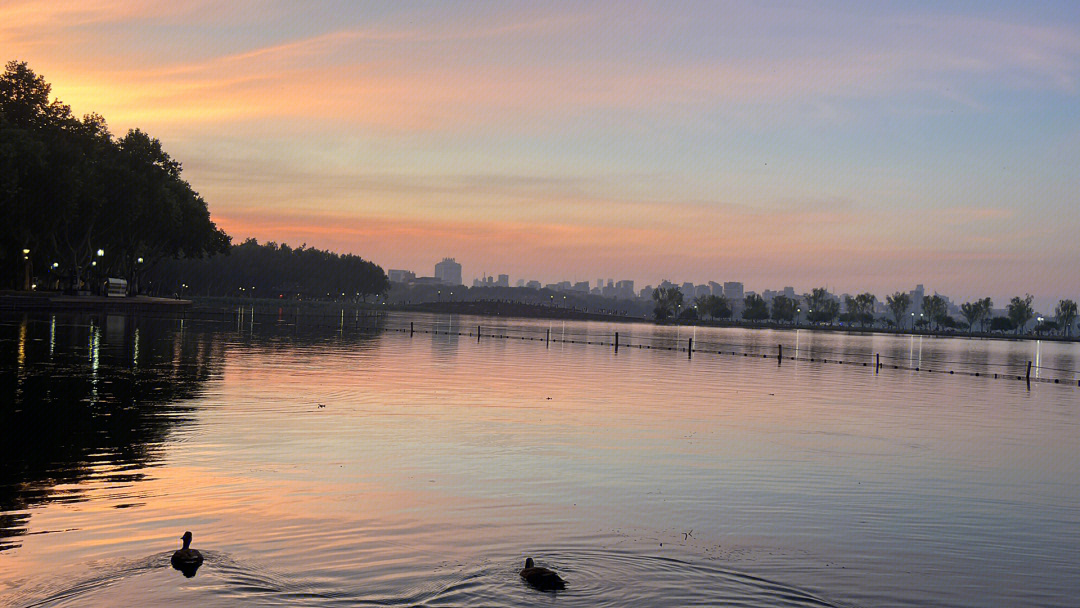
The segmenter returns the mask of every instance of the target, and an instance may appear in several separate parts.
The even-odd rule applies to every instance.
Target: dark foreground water
[[[389,316],[378,323],[298,328],[270,323],[201,322],[125,317],[0,316],[0,605],[27,606],[605,606],[1076,606],[1080,597],[1080,426],[1077,345],[591,324]],[[558,594],[534,592],[516,576],[527,555],[561,572],[570,585]],[[171,569],[168,558],[188,529],[207,560],[193,579]],[[680,345],[690,338],[708,350],[769,354],[778,344],[812,362],[635,348]],[[1061,384],[992,379],[1023,367],[1037,360],[1035,375]],[[860,365],[877,355],[921,372]],[[500,338],[468,336],[480,322]],[[608,341],[619,330],[624,348],[582,343]]]

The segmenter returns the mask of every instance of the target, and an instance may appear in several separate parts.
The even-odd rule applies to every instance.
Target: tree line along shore
[[[1032,305],[1034,297],[1029,294],[1011,298],[1004,310],[1005,315],[994,315],[994,302],[988,297],[960,304],[961,319],[950,316],[946,300],[937,294],[924,297],[916,304],[908,293],[898,292],[886,297],[885,306],[890,313],[882,317],[875,314],[877,299],[874,294],[866,293],[845,297],[842,314],[840,300],[823,288],[816,288],[797,299],[778,295],[769,302],[757,294],[750,294],[743,298],[741,319],[752,324],[794,325],[805,322],[808,326],[871,329],[875,328],[938,334],[977,333],[984,335],[999,335],[1003,334],[1070,337],[1077,322],[1077,303],[1070,299],[1061,299],[1057,305],[1052,319],[1037,314]],[[732,303],[723,296],[712,295],[700,296],[687,303],[678,287],[662,287],[654,290],[652,297],[655,304],[653,315],[658,321],[707,319],[729,321],[735,316]]]
[[[61,100],[50,99],[51,85],[24,62],[10,61],[0,76],[0,199],[3,221],[0,225],[0,288],[20,293],[49,292],[77,295],[104,295],[106,282],[122,285],[127,294],[174,296],[190,293],[225,296],[244,290],[286,289],[290,294],[312,297],[350,294],[360,299],[384,292],[389,284],[382,268],[357,256],[249,240],[237,245],[212,221],[207,203],[183,177],[181,163],[169,156],[159,140],[136,128],[119,137],[112,134],[103,116],[93,113],[77,118]]]

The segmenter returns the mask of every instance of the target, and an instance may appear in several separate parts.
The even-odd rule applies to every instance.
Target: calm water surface
[[[413,316],[319,328],[246,322],[200,322],[113,316],[8,316],[0,318],[0,606],[145,606],[184,602],[194,606],[1077,606],[1080,589],[1080,391],[1076,386],[1078,345],[863,335]],[[557,595],[530,590],[516,576],[527,555],[561,572],[570,585]],[[168,558],[187,529],[207,560],[193,579],[171,569]],[[704,350],[775,354],[777,344],[814,362],[637,348],[682,346],[690,337]],[[1025,366],[1035,360],[1035,376],[1062,384],[986,378]],[[879,352],[885,363],[938,368],[937,374],[860,366]],[[610,341],[616,330],[625,348],[580,343]],[[475,325],[508,338],[475,338]],[[948,370],[982,373],[980,377],[939,373]]]

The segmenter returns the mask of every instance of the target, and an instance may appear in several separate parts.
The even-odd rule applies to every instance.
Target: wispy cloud
[[[191,124],[303,120],[307,129],[313,116],[339,127],[343,124],[394,130],[449,131],[489,126],[513,130],[549,129],[570,117],[615,112],[624,122],[633,118],[626,113],[649,111],[654,118],[677,120],[687,112],[742,112],[747,104],[779,104],[804,109],[807,103],[824,107],[836,101],[903,95],[928,95],[944,102],[980,107],[984,87],[1048,88],[1074,94],[1080,66],[1080,43],[1071,28],[1054,24],[1017,24],[983,18],[927,16],[882,16],[869,22],[881,37],[856,36],[827,43],[766,37],[754,53],[726,52],[722,45],[691,53],[624,18],[592,10],[566,14],[549,6],[547,10],[507,10],[462,24],[422,11],[411,24],[387,18],[352,28],[345,24],[321,33],[253,44],[245,49],[214,54],[203,51],[198,59],[129,65],[98,61],[108,48],[99,38],[73,66],[50,75],[73,104],[95,108],[119,123]],[[129,24],[153,16],[160,20],[179,17],[172,4],[147,7],[137,3],[83,7],[75,4],[21,3],[0,11],[4,39],[14,45],[33,44],[34,33],[46,37],[76,28],[81,39],[94,36],[87,26]],[[739,20],[723,20],[707,11],[702,20],[716,18],[717,38],[733,34]],[[655,11],[655,30],[680,26],[670,13]],[[800,13],[773,15],[785,29]],[[183,15],[202,15],[199,10],[187,6]],[[805,27],[823,27],[818,16]]]

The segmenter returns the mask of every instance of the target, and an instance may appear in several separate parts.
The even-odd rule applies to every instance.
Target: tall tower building
[[[454,258],[444,258],[442,261],[436,264],[434,274],[436,278],[449,285],[462,285],[461,265],[456,262]]]

